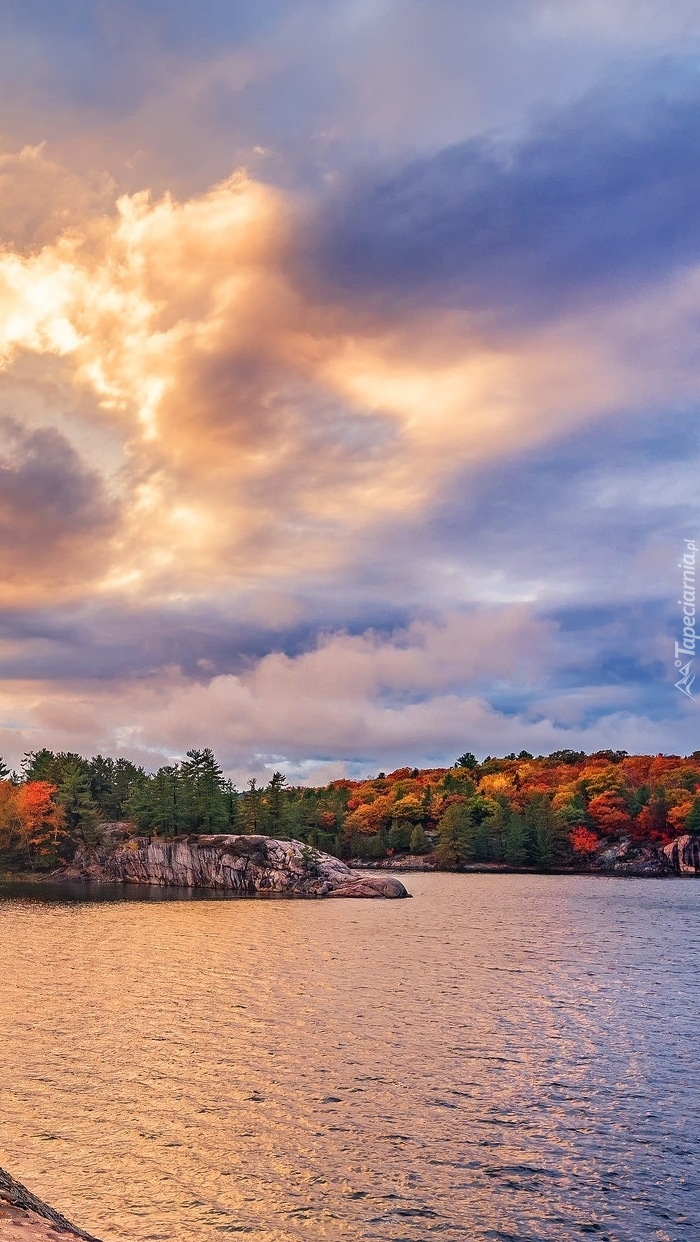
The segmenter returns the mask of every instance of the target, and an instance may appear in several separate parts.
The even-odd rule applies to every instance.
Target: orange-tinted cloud
[[[523,449],[669,385],[625,353],[630,336],[648,331],[646,293],[595,315],[585,312],[518,334],[486,334],[465,314],[424,311],[380,319],[313,295],[296,280],[289,256],[297,210],[289,198],[242,173],[186,202],[140,194],[120,198],[110,215],[86,190],[65,230],[52,238],[62,210],[44,188],[55,177],[61,204],[73,183],[51,165],[25,187],[34,216],[47,197],[47,244],[0,250],[0,352],[7,380],[19,372],[41,390],[45,359],[59,361],[75,407],[74,450],[80,452],[81,420],[93,436],[111,438],[103,489],[122,520],[106,540],[103,517],[94,518],[103,553],[99,567],[89,557],[95,590],[143,594],[201,592],[206,586],[337,569],[355,541],[377,526],[430,505],[457,472]],[[30,575],[41,580],[56,534],[36,511],[28,524],[36,551]],[[680,295],[674,282],[654,291],[657,313],[672,318]],[[696,385],[685,365],[673,381],[684,398]],[[682,316],[698,296],[684,275]],[[46,396],[47,422],[65,417]],[[45,157],[35,151],[25,160],[37,168]],[[84,547],[84,522],[75,547]]]

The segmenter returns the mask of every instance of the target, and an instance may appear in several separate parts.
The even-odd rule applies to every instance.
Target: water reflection
[[[274,900],[283,895],[272,893],[248,893],[244,894],[173,886],[145,885],[120,882],[108,883],[98,883],[87,881],[59,883],[11,880],[0,883],[0,902],[24,898],[39,903],[80,903],[133,901],[138,902],[158,902],[256,900]]]
[[[700,886],[688,883],[604,881],[579,877],[411,876],[412,902],[296,902],[241,900],[173,900],[161,890],[112,892],[86,902],[64,892],[49,902],[32,890],[0,899],[0,1122],[1,1162],[106,1242],[162,1238],[207,1242],[227,1234],[245,1234],[266,1242],[344,1238],[412,1242],[431,1238],[565,1240],[588,1234],[621,1242],[696,1242],[699,1113],[693,1066],[699,974],[692,933],[700,902]]]

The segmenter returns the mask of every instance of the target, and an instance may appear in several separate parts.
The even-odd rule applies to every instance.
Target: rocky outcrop
[[[0,1242],[17,1242],[18,1237],[30,1242],[56,1242],[56,1238],[78,1238],[88,1242],[100,1242],[96,1238],[73,1225],[60,1214],[39,1199],[13,1178],[4,1169],[0,1168]]]
[[[130,836],[123,825],[107,825],[103,846],[95,848],[80,847],[72,864],[59,875],[64,879],[120,882],[228,891],[241,894],[275,894],[305,897],[406,897],[408,893],[400,881],[383,877],[359,877],[339,859],[293,840],[281,840],[259,835],[210,835],[152,838]]]
[[[700,876],[700,837],[693,835],[686,834],[677,838],[663,848],[663,854],[667,861],[669,870],[676,874]]]
[[[668,864],[661,848],[637,843],[627,838],[608,846],[591,860],[590,870],[622,875],[653,877],[666,875],[669,870]]]
[[[639,844],[627,838],[608,846],[591,861],[590,870],[623,875],[658,877],[672,875],[700,876],[700,838],[685,834],[664,845]]]
[[[352,859],[350,865],[355,869],[417,872],[426,871],[434,871],[438,868],[435,855],[412,855],[393,855],[387,858],[378,860]]]

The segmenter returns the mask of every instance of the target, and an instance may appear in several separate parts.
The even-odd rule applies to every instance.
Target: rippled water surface
[[[504,1239],[565,1241],[586,1235],[623,1242],[695,1242],[700,1239],[698,1060],[700,884],[690,881],[628,881],[572,877],[419,875],[408,878],[412,901],[132,900],[74,901],[0,890],[0,1164],[105,1242],[154,1239],[212,1242],[228,1234],[263,1242],[334,1240]]]

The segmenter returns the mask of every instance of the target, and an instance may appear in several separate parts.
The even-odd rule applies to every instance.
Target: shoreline
[[[408,865],[379,865],[375,863],[353,863],[348,866],[359,875],[368,871],[399,877],[403,875],[508,875],[589,877],[607,879],[691,880],[700,879],[700,875],[687,871],[679,872],[669,869],[655,871],[638,869],[582,868],[551,868],[546,870],[495,864],[470,864],[452,868],[424,867]],[[196,886],[164,884],[157,881],[117,880],[109,878],[82,878],[54,872],[43,873],[18,871],[0,871],[0,885],[22,884],[39,888],[45,887],[99,889],[122,889],[132,891],[154,891],[209,894],[218,898],[308,900],[304,895],[272,891],[245,892]]]

